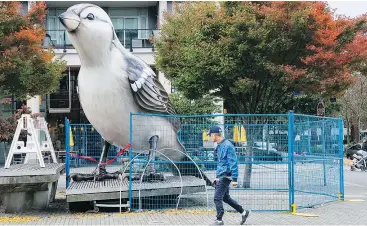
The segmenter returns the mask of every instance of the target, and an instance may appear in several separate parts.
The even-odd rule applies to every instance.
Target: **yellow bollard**
[[[294,214],[296,213],[296,204],[294,203],[292,204],[291,205],[291,213]]]

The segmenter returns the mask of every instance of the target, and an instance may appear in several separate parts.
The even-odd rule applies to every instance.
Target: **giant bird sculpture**
[[[151,68],[142,60],[125,49],[120,42],[108,14],[101,8],[92,4],[78,4],[71,7],[65,12],[59,16],[60,22],[65,26],[69,38],[79,55],[81,62],[81,66],[78,78],[78,91],[81,105],[86,116],[90,122],[101,135],[105,142],[94,179],[101,180],[106,173],[105,164],[100,164],[106,161],[108,151],[111,144],[120,147],[125,146],[129,141],[130,113],[146,113],[175,114],[167,93]],[[174,150],[185,151],[183,145],[179,142],[177,132],[179,128],[178,120],[161,119],[157,123],[157,117],[140,117],[138,125],[147,125],[147,129],[139,129],[138,138],[150,145],[150,149],[161,149],[163,154],[174,161],[187,161],[187,164],[178,164],[182,175],[192,175],[200,177],[200,173],[194,164],[183,154]],[[142,151],[142,145],[133,141],[132,150],[137,152]],[[203,174],[207,184],[211,184],[210,180]]]

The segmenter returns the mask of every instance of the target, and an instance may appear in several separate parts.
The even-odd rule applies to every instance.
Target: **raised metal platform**
[[[129,181],[127,180],[122,181],[115,179],[117,180],[91,181],[72,182],[66,192],[66,196],[67,202],[97,201],[100,200],[119,199],[120,197],[120,186],[121,188],[121,198],[125,199],[129,197]],[[181,186],[180,177],[176,176],[168,176],[165,181],[157,182],[143,182],[141,185],[141,189],[138,181],[134,181],[132,184],[132,197],[139,197],[139,187],[140,189],[140,197],[148,197],[170,195],[179,195],[181,191]],[[187,194],[199,192],[205,192],[205,181],[193,176],[182,176],[182,183],[183,187],[182,194]]]

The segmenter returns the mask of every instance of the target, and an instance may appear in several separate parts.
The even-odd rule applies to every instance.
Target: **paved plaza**
[[[209,225],[215,218],[215,214],[214,210],[196,210],[182,209],[177,212],[173,210],[167,211],[151,211],[124,213],[108,212],[72,214],[68,211],[65,199],[65,185],[62,177],[60,181],[59,187],[56,198],[56,202],[52,203],[49,209],[41,212],[32,211],[20,215],[12,214],[6,214],[0,209],[0,225],[70,225]],[[366,225],[367,207],[367,172],[351,172],[347,166],[345,169],[345,182],[346,202],[338,201],[319,206],[313,208],[298,210],[301,215],[292,215],[286,212],[253,212],[245,225]],[[237,213],[229,212],[224,215],[224,221],[226,225],[238,225],[240,219]]]

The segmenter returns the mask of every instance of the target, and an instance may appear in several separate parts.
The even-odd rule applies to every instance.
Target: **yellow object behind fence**
[[[242,124],[241,128],[240,137],[240,141],[243,142],[247,142],[247,136],[246,131],[244,126]]]
[[[243,125],[240,125],[240,128],[237,122],[234,126],[233,131],[233,140],[236,142],[247,142],[247,136],[245,128]]]
[[[207,135],[208,131],[204,130],[202,134],[202,140],[204,141],[208,141],[209,140],[209,136]]]
[[[69,133],[70,137],[69,145],[72,147],[74,146],[74,142],[71,128],[70,129],[70,135]]]
[[[236,123],[233,128],[233,141],[238,142],[240,142],[240,139],[239,128],[237,124],[238,123]]]

